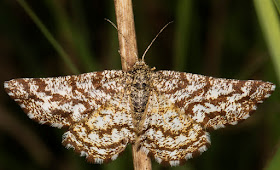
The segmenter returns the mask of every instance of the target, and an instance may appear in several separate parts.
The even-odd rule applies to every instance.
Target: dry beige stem
[[[117,22],[120,53],[122,64],[122,70],[127,71],[131,70],[134,64],[137,60],[137,55],[138,57],[136,38],[134,22],[134,18],[133,13],[132,4],[131,0],[115,0],[115,9]]]
[[[138,59],[137,45],[136,40],[133,11],[132,6],[132,1],[130,0],[114,0],[115,4],[116,19],[117,19],[118,34],[120,50],[120,54],[122,63],[122,70],[127,71],[131,70],[134,64]],[[134,168],[136,170],[151,170],[151,163],[150,158],[149,158],[142,152],[137,150],[136,146],[132,145]]]

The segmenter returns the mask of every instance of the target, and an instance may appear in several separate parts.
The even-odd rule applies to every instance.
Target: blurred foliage
[[[278,146],[278,149],[270,163],[269,162],[268,167],[265,168],[268,170],[278,170],[280,166],[280,160],[279,162],[280,158],[280,150]]]
[[[274,82],[278,85],[280,72],[279,47],[279,0],[269,0],[264,3],[260,4],[260,0],[249,1],[235,0],[206,0],[172,1],[155,0],[151,1],[133,1],[134,12],[139,54],[143,53],[146,47],[161,28],[170,21],[175,20],[159,37],[146,55],[146,62],[152,67],[196,73],[219,77],[245,79],[257,79]],[[67,55],[69,60],[80,73],[108,69],[120,69],[120,58],[118,52],[117,32],[104,18],[115,21],[113,1],[63,0],[26,0],[30,8]],[[84,158],[65,148],[61,145],[61,136],[65,130],[61,130],[40,125],[30,120],[14,102],[8,98],[2,88],[0,95],[0,169],[67,169],[71,170],[102,169],[132,169],[131,146],[117,160],[105,165],[96,165],[87,163]],[[212,146],[202,155],[187,162],[184,166],[176,167],[165,167],[153,162],[153,170],[184,169],[192,170],[207,169],[264,169],[280,169],[279,151],[275,149],[279,146],[280,132],[280,120],[279,89],[264,103],[252,117],[239,125],[211,132]],[[22,1],[1,0],[0,5],[0,29],[1,83],[6,80],[22,77],[43,77],[73,74],[73,69],[62,59],[61,54],[48,39],[49,35],[45,36],[35,22],[18,2]]]

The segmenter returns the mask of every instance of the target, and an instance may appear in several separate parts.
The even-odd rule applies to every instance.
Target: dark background
[[[155,42],[147,54],[145,60],[150,66],[159,69],[174,70],[202,74],[217,77],[244,79],[256,79],[273,82],[278,85],[275,66],[270,53],[253,1],[235,0],[195,0],[180,1],[156,0],[151,1],[135,0],[133,4],[139,53],[140,57],[153,38],[164,25],[170,21],[175,22],[168,26]],[[100,0],[28,0],[27,2],[63,48],[78,69],[80,73],[108,69],[121,69],[120,58],[118,52],[118,46],[117,31],[103,18],[107,18],[115,23],[114,6],[113,0],[108,1]],[[1,86],[0,93],[0,169],[67,169],[71,170],[102,169],[132,169],[133,165],[130,146],[117,160],[105,165],[96,165],[87,163],[84,158],[65,148],[61,145],[61,135],[66,131],[38,124],[29,119],[15,102],[10,99]],[[211,132],[212,146],[200,156],[188,161],[185,165],[173,168],[165,167],[153,162],[153,169],[190,169],[245,169],[262,169],[269,166],[279,145],[280,129],[280,119],[279,90],[277,88],[275,93],[257,109],[254,115],[241,124]],[[0,0],[0,84],[9,79],[25,77],[47,77],[74,74],[71,70],[16,0]]]

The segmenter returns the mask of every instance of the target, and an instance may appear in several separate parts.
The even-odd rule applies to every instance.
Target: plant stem
[[[115,8],[116,16],[118,31],[118,37],[119,41],[120,53],[122,64],[122,70],[127,71],[131,70],[134,64],[138,59],[137,45],[136,40],[135,28],[134,23],[134,18],[133,13],[132,4],[131,0],[114,0],[115,4]]]
[[[134,20],[132,5],[132,1],[130,0],[114,0],[115,6],[116,17],[118,30],[118,34],[120,50],[120,54],[122,63],[122,68],[124,71],[128,71],[132,69],[134,64],[138,59],[137,47]],[[132,151],[134,167],[135,170],[151,170],[151,162],[147,155],[141,151],[138,150],[134,144],[132,146]]]

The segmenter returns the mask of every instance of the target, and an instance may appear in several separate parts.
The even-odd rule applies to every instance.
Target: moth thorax
[[[136,126],[138,126],[138,123],[142,120],[142,116],[144,112],[148,101],[148,97],[150,92],[149,83],[150,85],[149,78],[149,74],[148,74],[142,70],[137,70],[137,72],[133,77],[133,81],[131,87],[131,102],[133,110],[133,117],[136,123],[135,127]]]

